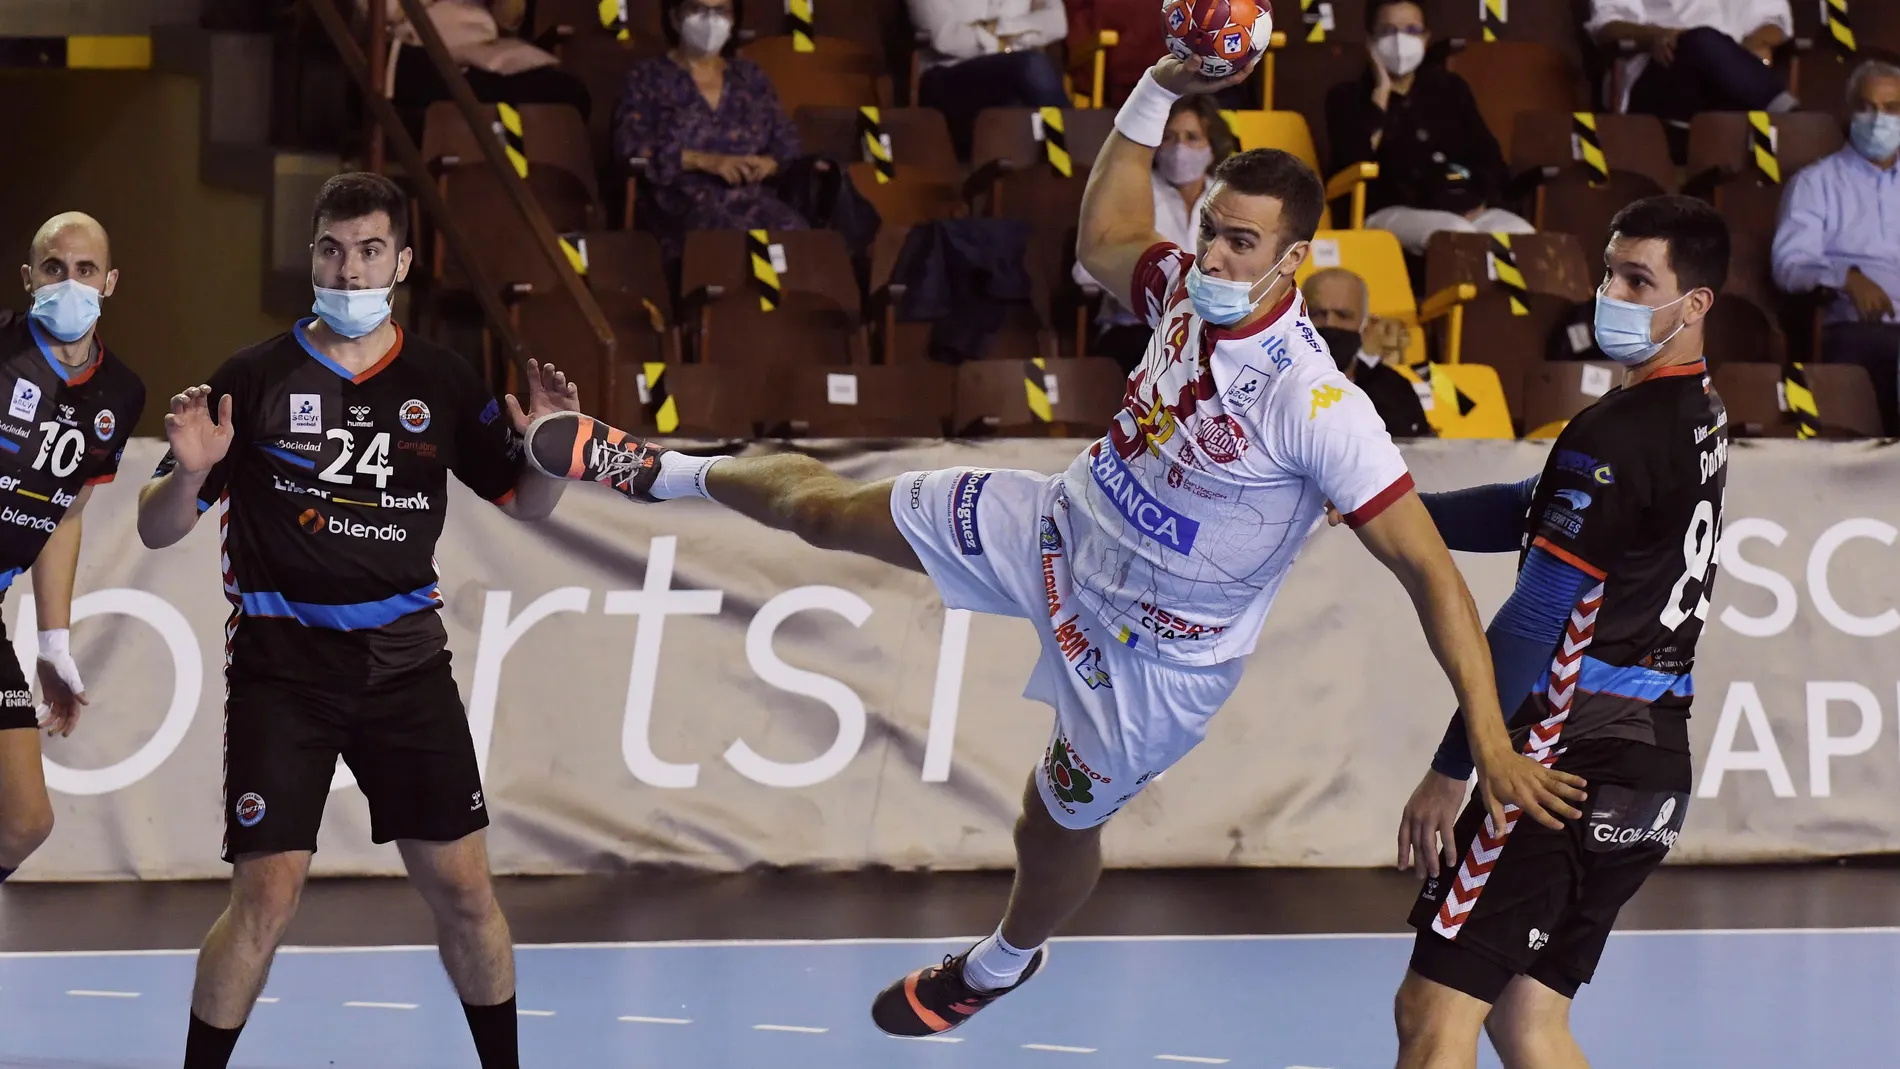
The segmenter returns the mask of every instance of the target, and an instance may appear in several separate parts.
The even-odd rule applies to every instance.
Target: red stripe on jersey
[[[1655,371],[1644,380],[1648,381],[1676,377],[1699,375],[1706,373],[1706,361],[1698,360],[1691,363],[1668,367]]]
[[[1344,520],[1351,529],[1358,529],[1378,516],[1395,501],[1414,488],[1414,482],[1407,471],[1386,488],[1355,510],[1344,515]]]
[[[1544,549],[1559,559],[1583,572],[1591,578],[1601,581],[1607,577],[1607,572],[1590,564],[1574,554],[1556,545],[1540,535],[1532,541],[1533,546]]]
[[[116,478],[116,473],[106,473],[92,478],[85,481],[83,485],[88,486],[92,486],[111,482]]]
[[[388,366],[399,354],[403,348],[404,336],[403,330],[399,324],[395,324],[396,332],[396,340],[386,354],[373,365],[353,377],[351,381],[360,385]]]
[[[516,488],[510,488],[507,492],[497,498],[492,499],[492,503],[498,506],[504,506],[514,498],[516,494]]]

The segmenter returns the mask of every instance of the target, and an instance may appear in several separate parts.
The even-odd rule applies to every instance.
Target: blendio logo
[[[325,516],[310,508],[299,517],[299,524],[308,532],[314,534],[326,531],[331,534],[354,538],[401,543],[407,540],[407,531],[401,525],[393,523],[378,527],[369,525],[343,517]]]
[[[33,516],[7,505],[0,515],[0,523],[23,527],[50,534],[56,529],[57,523],[53,518]]]

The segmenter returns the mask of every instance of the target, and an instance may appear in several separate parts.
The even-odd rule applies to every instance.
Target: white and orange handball
[[[1168,50],[1191,69],[1208,78],[1224,78],[1246,67],[1256,55],[1265,50],[1272,33],[1272,0],[1164,0],[1162,15]]]

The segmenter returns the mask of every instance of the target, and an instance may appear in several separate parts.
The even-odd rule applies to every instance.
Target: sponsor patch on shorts
[[[246,828],[254,827],[263,820],[266,813],[266,802],[260,794],[253,792],[247,792],[239,797],[234,806],[234,814],[239,825]]]
[[[1605,784],[1594,791],[1589,803],[1585,835],[1587,849],[1597,853],[1645,846],[1672,849],[1686,820],[1688,795],[1682,792],[1639,790],[1615,784]]]

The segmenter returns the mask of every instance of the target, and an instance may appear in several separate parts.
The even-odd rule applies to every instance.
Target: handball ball
[[[1257,54],[1265,50],[1272,33],[1271,0],[1164,0],[1162,14],[1169,51],[1192,70],[1207,78],[1224,78],[1246,67]]]

